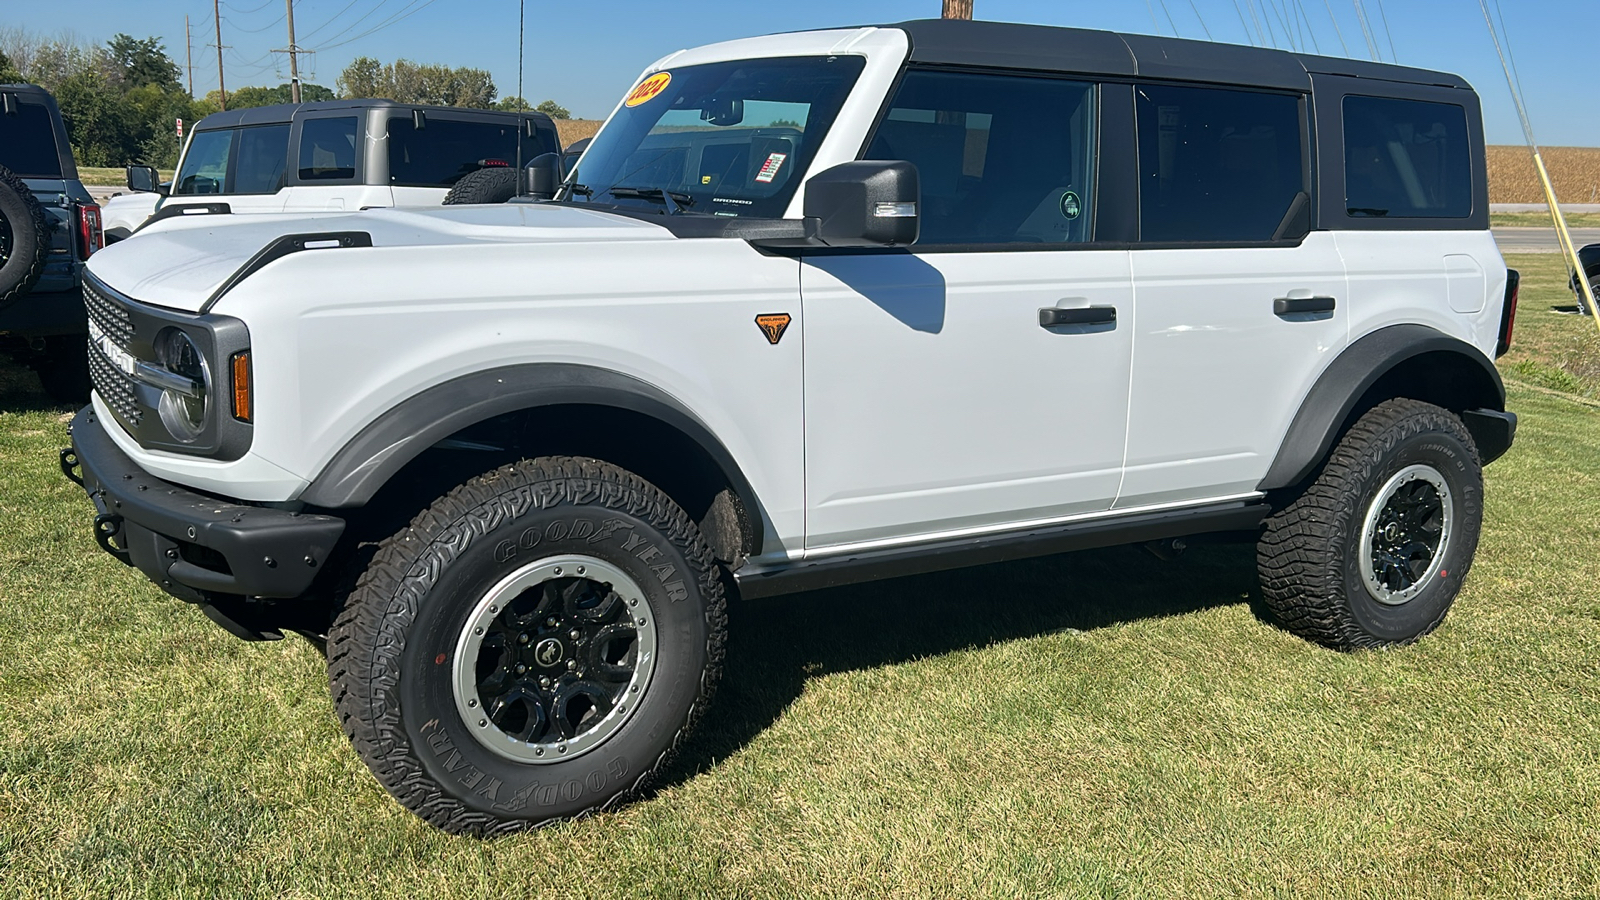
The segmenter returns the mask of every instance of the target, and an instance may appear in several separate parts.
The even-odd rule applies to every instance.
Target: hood
[[[342,232],[363,232],[371,236],[373,247],[436,246],[500,243],[535,244],[608,241],[673,240],[673,234],[660,226],[623,216],[563,205],[512,204],[415,209],[386,208],[343,213],[298,213],[175,217],[152,224],[130,240],[121,241],[94,254],[88,264],[89,272],[113,289],[140,302],[191,312],[198,311],[230,277],[266,247],[282,236]]]

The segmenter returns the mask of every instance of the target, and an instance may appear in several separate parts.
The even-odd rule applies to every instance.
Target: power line
[[[335,41],[352,31],[384,7],[391,0],[379,0],[372,8],[339,31],[324,39],[328,41]]]
[[[261,10],[272,4],[276,0],[265,0],[261,5],[247,10],[242,10],[224,1],[221,5],[227,6],[231,10],[242,15],[247,15],[252,14]]]
[[[1202,27],[1203,32],[1205,33],[1208,40],[1214,40],[1194,0],[1188,0],[1194,12]]]
[[[1381,55],[1378,50],[1377,46],[1363,7],[1362,0],[1352,0],[1363,35],[1371,58],[1376,61],[1382,61]]]
[[[1155,15],[1152,0],[1146,0],[1146,4],[1150,15],[1154,31],[1157,35],[1161,34],[1159,23]]]
[[[1177,28],[1174,20],[1167,5],[1166,0],[1158,0],[1161,6],[1164,14],[1173,30],[1175,36],[1181,37],[1181,34]]]
[[[1321,55],[1320,44],[1317,40],[1316,35],[1316,30],[1311,21],[1310,15],[1305,9],[1303,0],[1294,0],[1296,10],[1300,18],[1304,23],[1305,31],[1310,37],[1313,49],[1318,55]]]
[[[330,25],[341,16],[352,8],[358,0],[350,0],[343,8],[323,22],[323,24],[304,34],[303,37],[310,38]]]
[[[1391,52],[1391,62],[1398,63],[1398,58],[1392,36],[1387,19],[1383,0],[1376,0],[1380,13],[1380,18],[1383,24],[1384,28]]]
[[[1248,43],[1255,45],[1256,41],[1250,32],[1250,28],[1248,23],[1245,19],[1242,7],[1239,4],[1238,0],[1233,0],[1233,4],[1242,26]]]
[[[1350,56],[1347,44],[1346,44],[1331,5],[1331,0],[1324,0],[1329,15],[1332,22],[1342,50],[1346,57]]]

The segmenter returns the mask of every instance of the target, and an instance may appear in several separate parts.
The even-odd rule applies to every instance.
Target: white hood
[[[436,246],[482,244],[671,240],[674,235],[660,226],[622,216],[560,204],[512,204],[415,209],[390,208],[338,213],[298,213],[178,217],[153,224],[134,237],[98,251],[88,262],[89,271],[111,288],[140,302],[187,311],[198,311],[237,270],[281,236],[338,232],[365,232],[371,236],[373,247]]]

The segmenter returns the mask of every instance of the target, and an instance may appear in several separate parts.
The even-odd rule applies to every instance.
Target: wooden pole
[[[951,19],[971,20],[973,16],[973,0],[943,0],[943,9],[942,18]]]
[[[301,101],[301,88],[297,65],[298,50],[295,38],[295,29],[293,13],[293,0],[286,0],[288,29],[288,50],[291,78],[291,101],[298,105]]]
[[[186,45],[186,64],[188,76],[188,91],[191,101],[193,98],[193,73],[192,50],[192,34],[190,26],[190,18],[186,14],[185,19]]]
[[[216,26],[216,42],[219,84],[220,107],[222,111],[226,111],[226,94],[224,78],[223,57],[224,48],[221,43],[220,24],[220,9],[219,0],[214,0],[214,15]]]

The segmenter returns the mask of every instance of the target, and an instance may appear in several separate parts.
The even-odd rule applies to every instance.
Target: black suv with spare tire
[[[37,372],[47,392],[59,400],[81,400],[90,393],[85,358],[86,321],[81,292],[83,264],[103,244],[100,209],[79,179],[63,120],[53,96],[36,85],[0,85],[0,350],[8,350]]]

